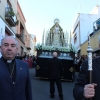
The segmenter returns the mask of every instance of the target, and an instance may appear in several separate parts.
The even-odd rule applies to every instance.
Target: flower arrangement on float
[[[70,48],[68,47],[61,47],[56,49],[59,51],[66,52],[68,52],[70,51]]]
[[[46,50],[53,51],[57,49],[53,46],[42,46],[42,50]]]
[[[37,52],[39,50],[43,50],[46,51],[44,50],[52,51],[56,51],[54,50],[58,51],[65,52],[71,52],[69,51],[76,52],[77,51],[74,46],[61,47],[60,46],[58,47],[53,46],[49,46],[38,44],[37,43],[36,48]]]

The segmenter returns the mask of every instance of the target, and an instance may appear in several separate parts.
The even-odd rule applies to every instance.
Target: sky
[[[45,31],[45,32],[51,28],[54,24],[54,19],[58,18],[60,21],[59,25],[62,27],[63,31],[64,32],[68,31],[69,33],[72,27],[73,22],[77,13],[85,13],[89,14],[93,9],[96,5],[100,5],[100,0],[18,0],[21,7],[21,8],[26,20],[26,26],[28,33],[35,35],[36,35],[37,43],[41,43],[42,41],[42,36],[44,29]]]

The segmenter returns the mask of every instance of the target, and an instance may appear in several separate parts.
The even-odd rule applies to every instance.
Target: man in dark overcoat
[[[48,65],[49,76],[50,82],[50,97],[53,98],[54,98],[55,94],[54,96],[55,91],[55,87],[54,84],[56,83],[59,94],[59,96],[60,100],[63,100],[62,87],[61,83],[61,79],[63,75],[63,66],[61,60],[57,58],[57,52],[53,52],[53,58],[49,60]]]

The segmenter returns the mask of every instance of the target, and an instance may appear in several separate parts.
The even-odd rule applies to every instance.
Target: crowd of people
[[[88,60],[88,59],[87,55],[80,55],[82,56],[75,57],[74,62],[74,67],[76,72],[79,72],[81,68],[82,63],[87,60]],[[95,53],[92,55],[92,59],[96,58],[100,56],[100,55]]]
[[[36,65],[37,59],[37,56],[34,55],[32,56],[24,54],[25,55],[21,55],[18,53],[17,52],[16,59],[18,59],[22,60],[28,63],[29,67],[29,68],[33,68],[34,67],[35,69]]]
[[[19,56],[21,55],[17,54],[18,47],[18,43],[16,39],[15,38],[11,36],[6,36],[8,37],[4,37],[1,42],[1,48],[0,48],[2,56],[0,59],[0,96],[0,100],[32,100],[32,94],[31,81],[29,73],[29,68],[36,67],[36,63],[37,57],[33,56],[30,56],[25,54],[24,56]],[[79,72],[77,79],[77,81],[74,86],[73,92],[73,96],[75,100],[86,100],[92,98],[92,100],[99,100],[100,86],[100,78],[99,80],[100,74],[100,59],[99,55],[93,54],[92,58],[92,74],[91,79],[92,77],[92,83],[89,83],[89,76],[88,63],[88,59],[87,55],[83,55],[80,57],[75,57],[74,63],[75,69],[75,70]],[[53,58],[48,61],[48,71],[50,83],[50,97],[53,98],[55,97],[55,89],[54,82],[55,84],[56,82],[59,95],[60,100],[63,100],[63,93],[62,88],[61,79],[63,76],[63,66],[61,60],[57,58],[57,52],[53,52]]]

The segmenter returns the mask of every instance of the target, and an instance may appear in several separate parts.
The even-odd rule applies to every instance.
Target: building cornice
[[[25,22],[26,22],[26,20],[23,13],[20,5],[18,1],[17,0],[17,4],[23,17]]]

